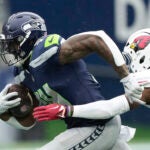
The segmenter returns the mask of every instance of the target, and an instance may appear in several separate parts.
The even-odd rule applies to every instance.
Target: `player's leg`
[[[131,150],[130,146],[128,144],[129,141],[134,137],[136,130],[137,129],[126,126],[122,125],[121,128],[120,134],[116,142],[116,143],[112,149],[113,150]]]
[[[53,140],[38,150],[51,150],[49,149],[56,150],[60,150],[58,149],[65,150],[77,150],[81,149],[88,150],[107,150],[111,148],[115,144],[120,132],[120,128],[121,124],[120,121],[120,117],[117,116],[111,120],[104,126],[100,126],[100,125],[92,127],[85,127],[69,129],[55,137],[54,140]]]
[[[122,139],[118,139],[116,143],[112,149],[110,150],[132,150],[126,141]]]

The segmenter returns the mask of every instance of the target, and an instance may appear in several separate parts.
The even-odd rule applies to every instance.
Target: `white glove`
[[[127,97],[131,104],[134,102],[136,102],[140,104],[145,105],[145,102],[144,102],[140,100],[142,96],[142,93],[144,89],[144,87],[139,85],[137,80],[136,79],[134,74],[132,73],[129,74],[129,75],[119,81],[122,82],[124,87],[126,97]]]
[[[148,69],[149,70],[144,70],[140,72],[137,72],[133,73],[135,78],[139,85],[141,85],[147,88],[150,88],[150,70]]]
[[[10,108],[12,108],[20,104],[21,98],[17,98],[13,100],[9,101],[7,100],[13,97],[19,95],[17,94],[19,93],[15,92],[8,93],[8,90],[11,85],[12,84],[7,84],[9,85],[6,85],[4,89],[0,92],[0,114],[4,113],[5,112]]]

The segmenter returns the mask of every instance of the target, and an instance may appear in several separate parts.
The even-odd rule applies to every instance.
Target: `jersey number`
[[[52,89],[51,89],[47,83],[45,83],[42,87],[42,88],[37,90],[35,93],[36,97],[39,99],[42,104],[46,105],[52,103],[57,103],[66,104],[70,105],[70,103],[58,93]]]

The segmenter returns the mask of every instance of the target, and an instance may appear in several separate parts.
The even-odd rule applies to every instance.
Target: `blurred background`
[[[9,15],[16,12],[21,11],[31,11],[36,13],[40,15],[45,19],[48,29],[48,33],[57,33],[66,38],[74,34],[86,31],[100,30],[104,30],[116,43],[120,49],[122,51],[126,41],[131,33],[143,28],[150,27],[150,0],[27,0],[23,1],[19,0],[0,0],[0,28]],[[0,149],[20,149],[26,147],[25,149],[32,147],[38,147],[44,144],[52,139],[56,135],[61,132],[65,130],[65,124],[61,121],[57,121],[41,123],[36,126],[32,129],[28,131],[23,131],[17,130],[5,124],[4,122],[0,121]],[[87,63],[90,71],[102,85],[102,91],[103,95],[107,98],[111,98],[118,95],[123,93],[123,88],[119,81],[118,77],[111,67],[103,60],[99,57],[94,54],[84,58]],[[146,143],[142,142],[150,142],[150,109],[143,107],[138,108],[121,116],[123,124],[137,128],[137,131],[135,137],[132,141],[131,144],[134,149],[137,150],[137,147],[143,150],[149,150],[146,147]],[[13,81],[12,72],[11,68],[8,68],[0,59],[0,90],[8,83]],[[145,147],[140,148],[144,145]]]

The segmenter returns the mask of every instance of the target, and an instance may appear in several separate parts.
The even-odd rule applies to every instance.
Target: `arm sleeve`
[[[72,116],[75,117],[85,118],[90,119],[107,119],[115,116],[116,115],[120,115],[130,110],[130,108],[127,99],[126,100],[125,95],[121,95],[121,96],[116,97],[112,99],[106,101],[106,100],[97,101],[95,102],[82,105],[78,105],[74,106],[74,111]]]

